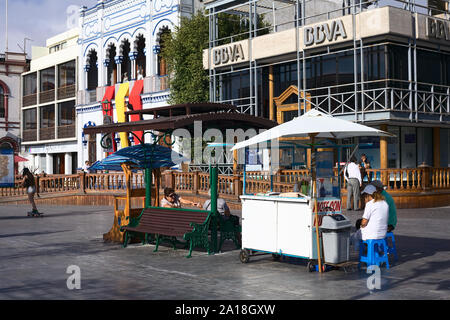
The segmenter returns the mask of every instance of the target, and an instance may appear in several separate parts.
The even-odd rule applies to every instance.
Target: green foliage
[[[208,71],[203,68],[203,50],[208,48],[209,36],[209,18],[201,11],[199,11],[189,19],[185,17],[181,17],[180,26],[175,28],[175,32],[162,35],[164,46],[162,46],[161,56],[166,60],[170,77],[171,96],[169,100],[169,104],[176,104],[206,102],[209,101],[209,78]],[[248,18],[237,15],[222,13],[217,16],[219,34],[218,38],[222,40],[215,44],[220,45],[248,38],[249,25]],[[258,35],[269,33],[269,24],[263,21],[264,17],[260,15],[257,23],[258,27]],[[233,35],[233,39],[227,38]]]
[[[164,47],[161,53],[168,66],[168,71],[171,76],[170,82],[171,92],[169,103],[174,104],[202,102],[209,101],[209,83],[208,72],[203,69],[203,49],[208,48],[209,28],[208,18],[200,11],[189,19],[182,16],[180,26],[176,28],[174,33],[167,34],[164,40]]]

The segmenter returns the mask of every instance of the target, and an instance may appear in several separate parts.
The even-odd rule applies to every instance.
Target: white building
[[[0,149],[13,149],[15,154],[18,155],[20,146],[20,74],[26,70],[27,64],[26,55],[23,53],[17,53],[7,52],[4,54],[0,54]],[[17,164],[15,168],[17,171]]]
[[[30,70],[22,75],[22,117],[21,121],[22,155],[30,159],[27,165],[38,173],[44,171],[48,174],[71,174],[76,172],[77,166],[77,136],[75,107],[76,103],[77,81],[77,70],[79,49],[78,42],[78,27],[55,36],[47,40],[46,47],[33,47]]]
[[[104,149],[100,143],[101,137],[94,139],[83,136],[82,129],[87,126],[100,125],[112,119],[104,118],[101,101],[109,100],[112,110],[109,114],[114,122],[124,121],[124,112],[128,111],[127,104],[132,94],[138,100],[139,108],[148,109],[167,105],[169,94],[167,68],[164,60],[160,56],[161,46],[163,46],[162,35],[167,32],[171,32],[179,25],[180,17],[192,15],[202,4],[197,0],[111,0],[109,1],[99,1],[95,7],[89,9],[85,7],[81,8],[79,26],[80,30],[79,49],[80,64],[78,69],[80,76],[77,111],[78,127],[78,144],[79,148],[78,167],[88,160],[92,162],[105,158],[105,151],[112,150],[126,146],[129,142],[125,135],[113,137],[112,141],[116,141],[121,144],[111,149]]]

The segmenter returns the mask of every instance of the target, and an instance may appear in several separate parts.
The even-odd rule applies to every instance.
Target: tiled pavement
[[[398,218],[399,224],[395,232],[400,261],[388,270],[383,268],[381,274],[381,290],[370,291],[367,287],[368,274],[364,271],[345,272],[341,270],[333,270],[323,274],[306,272],[305,261],[285,260],[277,263],[268,256],[252,257],[250,263],[242,264],[238,257],[239,252],[229,240],[224,247],[224,252],[209,256],[202,250],[195,251],[191,259],[185,259],[186,251],[181,248],[175,251],[162,245],[159,252],[153,253],[154,245],[133,244],[124,250],[119,244],[104,244],[101,235],[108,231],[112,223],[112,207],[44,207],[39,209],[46,214],[45,218],[26,218],[27,206],[0,206],[0,299],[12,300],[31,299],[95,299],[222,300],[261,300],[346,299],[450,299],[450,208],[420,209],[399,210]],[[81,290],[69,290],[66,283],[68,278],[67,266],[78,265],[81,271]],[[354,222],[363,212],[349,212],[348,217]]]

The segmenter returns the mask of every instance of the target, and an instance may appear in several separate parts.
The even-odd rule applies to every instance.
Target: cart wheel
[[[281,255],[277,254],[272,254],[272,257],[273,261],[280,261]]]
[[[307,271],[310,272],[315,272],[316,270],[316,266],[314,262],[313,261],[309,261],[307,265]]]
[[[248,263],[249,261],[250,255],[248,250],[246,249],[242,249],[240,252],[240,253],[239,257],[241,262],[244,263]]]

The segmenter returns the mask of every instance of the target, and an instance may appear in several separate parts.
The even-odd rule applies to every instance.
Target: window
[[[31,74],[25,75],[23,78],[23,95],[26,96],[34,94],[38,93],[37,92],[37,73],[33,73]]]
[[[439,53],[423,50],[417,50],[417,70],[418,82],[433,84],[443,84],[443,71],[445,70],[443,66],[443,62]]]
[[[36,108],[32,108],[34,109],[28,109],[23,111],[23,124],[24,130],[32,130],[37,128]]]
[[[5,118],[6,102],[6,95],[5,91],[0,83],[0,118]]]
[[[67,42],[64,42],[60,43],[49,48],[49,53],[53,53],[64,49],[67,47]]]
[[[76,67],[75,64],[75,60],[72,60],[72,61],[62,64],[58,66],[59,83],[59,87],[63,87],[73,85],[75,84],[75,71]]]
[[[41,111],[40,126],[42,128],[54,128],[55,124],[55,109],[54,105],[50,105],[50,106],[41,107]]]
[[[60,103],[58,108],[59,112],[59,121],[58,125],[61,126],[75,125],[75,102],[73,101],[66,101],[68,102]]]
[[[56,68],[52,67],[40,71],[40,88],[41,92],[49,91],[55,89],[55,69]]]

